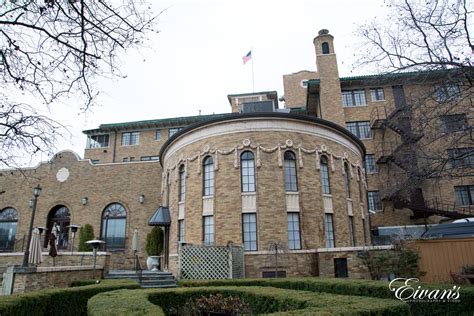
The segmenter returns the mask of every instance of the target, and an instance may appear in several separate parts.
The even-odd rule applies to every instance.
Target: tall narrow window
[[[328,161],[326,157],[322,156],[320,160],[320,168],[321,182],[322,190],[323,194],[331,194],[330,187],[330,182],[328,166]]]
[[[353,216],[349,216],[349,231],[351,246],[355,247],[356,245],[356,241],[354,225]]]
[[[287,213],[288,223],[288,249],[292,250],[301,249],[300,230],[299,215],[300,214],[295,212],[293,213]]]
[[[244,151],[241,156],[241,160],[242,192],[255,192],[255,176],[254,157],[253,153],[249,151]]]
[[[344,163],[344,181],[346,193],[346,197],[349,198],[351,198],[351,192],[350,177],[350,173],[349,167],[347,163]]]
[[[363,179],[361,173],[360,168],[357,168],[358,175],[359,181],[359,202],[361,203],[365,202],[364,201]]]
[[[330,50],[329,49],[329,44],[327,42],[323,42],[322,45],[322,53],[325,54],[329,54]]]
[[[184,165],[181,165],[179,169],[179,185],[178,200],[179,202],[183,202],[185,198],[185,169]]]
[[[214,242],[214,216],[210,215],[212,216],[204,216],[203,219],[203,243],[206,245],[212,245]]]
[[[257,249],[257,232],[256,217],[256,213],[244,213],[242,216],[243,227],[242,228],[243,234],[243,238],[244,250],[247,251],[256,251]]]
[[[376,211],[381,211],[382,209],[382,205],[380,197],[379,191],[368,191],[368,204],[369,210]]]
[[[0,251],[10,251],[14,249],[14,245],[16,236],[18,217],[17,211],[13,208],[9,207],[4,209],[0,212]]]
[[[335,246],[334,234],[333,219],[333,215],[331,214],[325,214],[325,221],[324,219],[325,226],[326,244],[326,248],[334,248]]]
[[[203,195],[206,196],[210,196],[214,195],[214,170],[213,157],[209,156],[205,158],[204,163],[204,172],[203,177],[204,177],[203,181],[204,189]]]
[[[178,242],[180,242],[184,241],[184,219],[180,219],[182,220],[178,220]]]
[[[362,219],[363,237],[364,235],[364,244],[367,245],[367,235],[365,223],[365,219]]]
[[[286,192],[298,192],[297,185],[296,162],[295,154],[294,153],[290,151],[286,151],[284,154],[284,166],[285,184],[285,188]]]
[[[378,173],[376,172],[378,172],[374,154],[366,154],[365,159],[365,168],[368,174]]]
[[[105,246],[108,249],[125,249],[126,218],[126,210],[120,203],[114,203],[107,206],[104,210],[102,217],[102,223],[101,232],[102,239],[106,242]]]

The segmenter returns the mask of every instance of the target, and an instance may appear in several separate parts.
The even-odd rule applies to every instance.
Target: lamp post
[[[42,189],[38,183],[37,185],[33,190],[33,194],[32,213],[29,226],[27,243],[26,248],[24,254],[22,266],[24,267],[28,267],[29,253],[29,248],[31,241],[34,221],[38,198]]]
[[[104,244],[105,242],[101,240],[92,240],[85,242],[93,247],[93,278],[95,279],[96,260],[97,254],[97,250],[101,244]]]
[[[74,248],[74,242],[76,233],[80,227],[79,225],[68,225],[70,226],[66,226],[71,229],[72,240],[71,247],[71,254],[73,254]]]

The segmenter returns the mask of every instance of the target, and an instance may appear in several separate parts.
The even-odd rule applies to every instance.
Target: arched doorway
[[[104,246],[104,250],[121,250],[125,249],[126,233],[126,219],[127,219],[125,206],[119,203],[112,203],[107,206],[104,210],[102,214],[101,237],[106,242]]]
[[[45,240],[45,247],[47,247],[50,235],[52,230],[55,223],[59,228],[57,239],[57,249],[67,249],[68,243],[68,227],[66,227],[70,225],[70,214],[69,210],[66,206],[62,205],[56,205],[49,213],[47,223],[47,237]]]

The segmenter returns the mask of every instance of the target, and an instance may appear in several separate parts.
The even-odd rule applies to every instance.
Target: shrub
[[[134,289],[139,288],[138,284],[131,280],[102,280],[100,284],[80,286],[70,288],[56,289],[51,289],[28,293],[0,297],[0,315],[56,315],[87,315],[87,300],[98,293],[120,289]]]
[[[92,251],[92,246],[86,243],[87,241],[95,239],[94,238],[94,233],[93,228],[90,224],[86,224],[80,228],[79,234],[79,238],[78,251]]]
[[[88,313],[92,316],[119,315],[182,315],[182,308],[188,301],[219,294],[223,297],[238,297],[249,306],[252,314],[278,313],[280,315],[300,314],[311,315],[405,315],[409,314],[409,308],[406,304],[392,300],[337,295],[324,293],[313,293],[305,291],[297,291],[266,287],[208,287],[202,288],[153,289],[149,290],[121,290],[99,294],[90,299],[88,303]]]
[[[228,280],[198,281],[179,281],[180,286],[189,287],[218,286],[239,286],[243,287],[252,286],[260,286],[299,290],[347,295],[361,296],[381,298],[387,298],[399,302],[388,288],[388,282],[384,281],[355,280],[343,279],[306,278],[289,278],[285,279],[250,279]],[[474,307],[472,303],[474,300],[474,286],[461,286],[459,302],[408,302],[407,306],[409,306],[412,315],[473,315],[474,311]],[[437,290],[446,289],[452,289],[453,285],[445,284],[419,284],[425,289]]]
[[[151,231],[151,232],[147,234],[146,249],[148,256],[160,256],[163,250],[163,232],[161,228],[155,226]]]

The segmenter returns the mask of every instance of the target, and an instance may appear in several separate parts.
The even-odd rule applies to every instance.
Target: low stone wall
[[[68,266],[93,266],[93,252],[59,252],[57,257],[53,258],[49,256],[47,252],[43,252],[43,262],[38,265],[38,267]],[[0,253],[0,266],[6,266],[21,265],[23,260],[24,252],[16,252],[14,253]],[[110,264],[110,253],[106,252],[97,252],[96,264],[104,267],[105,271],[108,271]]]
[[[383,250],[392,249],[392,246],[370,246],[366,247],[352,247],[330,248],[321,248],[317,250],[318,254],[319,276],[324,277],[335,277],[335,259],[347,259],[347,266],[348,278],[357,279],[370,279],[370,275],[368,270],[358,255],[359,252],[369,250]]]
[[[2,291],[4,295],[19,293],[24,293],[51,288],[64,288],[69,287],[72,282],[77,280],[98,279],[103,277],[104,270],[102,266],[96,266],[95,272],[93,266],[61,266],[59,267],[30,267],[26,268],[20,267],[9,267],[6,272]]]

